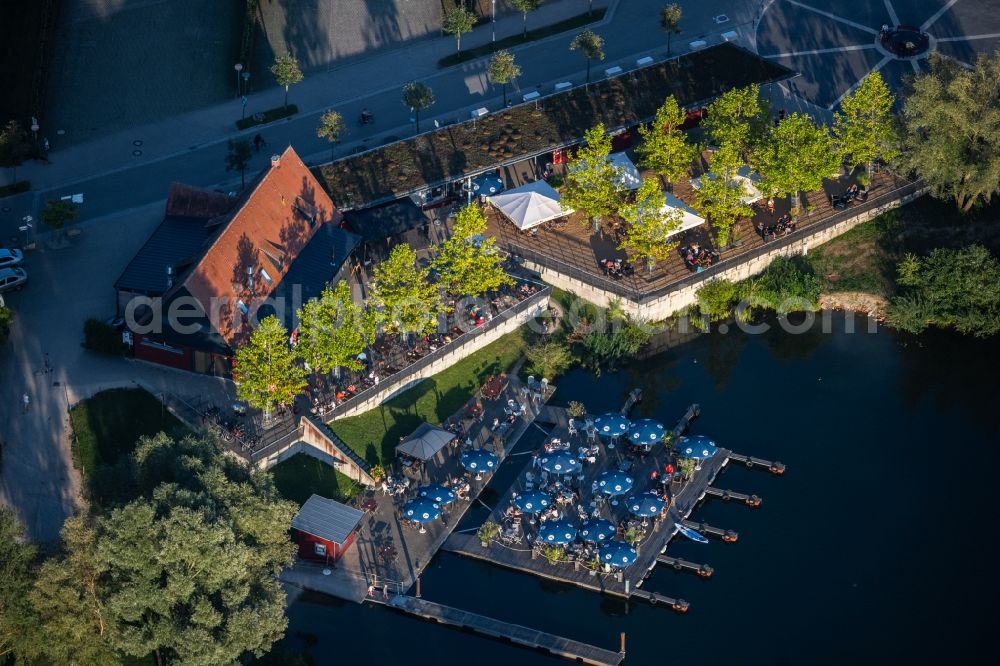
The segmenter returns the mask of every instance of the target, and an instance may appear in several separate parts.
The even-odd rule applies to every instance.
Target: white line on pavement
[[[914,71],[918,75],[922,73],[922,71],[917,60],[911,60],[910,62],[912,67]]]
[[[897,26],[901,24],[900,23],[898,16],[895,11],[890,1],[891,0],[883,0],[893,26]]]
[[[862,30],[874,35],[878,34],[878,31],[866,26],[825,11],[818,9],[794,0],[784,0],[792,4],[807,10],[827,17],[831,19]]]
[[[884,56],[874,67],[840,95],[826,110],[832,111],[845,97],[853,92],[869,74],[878,71],[894,58],[890,56]]]
[[[959,0],[949,0],[946,4],[936,12],[926,21],[920,26],[921,31],[925,31],[941,16],[955,4]]]
[[[953,42],[1000,38],[1000,33],[992,33],[990,34],[986,34],[950,37],[940,38],[936,38],[936,42]]]
[[[823,49],[818,49],[803,51],[782,53],[762,56],[766,58],[777,58],[832,53],[854,51],[870,49],[875,49],[875,44],[866,44],[864,45],[855,45],[838,47]]]

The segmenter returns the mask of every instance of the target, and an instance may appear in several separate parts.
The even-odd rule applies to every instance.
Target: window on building
[[[241,298],[237,302],[237,306],[244,316],[249,316],[249,309],[245,302]]]
[[[261,276],[268,286],[272,284],[272,277],[268,274],[264,268],[261,268],[259,272]]]

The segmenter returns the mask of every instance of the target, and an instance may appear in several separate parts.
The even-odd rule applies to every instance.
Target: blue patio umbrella
[[[557,474],[568,474],[581,470],[581,464],[577,458],[567,451],[556,451],[542,458],[541,463],[542,469],[550,473]]]
[[[431,499],[424,497],[417,497],[406,502],[403,507],[402,512],[405,519],[422,524],[433,521],[439,517],[441,513],[439,504],[434,503]]]
[[[487,173],[479,176],[472,181],[472,189],[474,194],[486,196],[496,194],[504,190],[504,184],[502,179],[494,173]]]
[[[594,425],[599,435],[606,437],[620,436],[626,434],[631,424],[628,418],[618,413],[610,413],[597,417],[594,421]]]
[[[616,527],[608,520],[598,518],[584,521],[581,525],[580,530],[580,535],[585,541],[593,543],[603,543],[611,539],[616,534]]]
[[[633,487],[633,479],[627,474],[620,470],[606,470],[596,478],[597,490],[610,496],[617,496],[627,494]]]
[[[652,419],[641,419],[632,423],[628,431],[628,439],[631,444],[637,446],[647,446],[655,444],[663,440],[666,436],[666,432],[662,423]]]
[[[539,532],[539,540],[547,544],[562,545],[569,544],[576,538],[577,530],[572,524],[564,520],[557,520],[543,523]]]
[[[628,498],[626,503],[629,510],[633,515],[644,518],[653,517],[659,514],[665,506],[664,500],[651,492],[645,492]]]
[[[681,457],[694,459],[700,461],[714,456],[717,451],[717,446],[712,440],[702,435],[682,437],[679,442],[677,449]]]
[[[450,503],[456,499],[455,493],[450,489],[440,484],[430,484],[418,488],[418,495],[429,499],[439,505],[445,505]]]
[[[492,472],[497,466],[499,461],[496,455],[488,451],[481,449],[473,449],[462,454],[460,461],[463,467],[469,471],[478,474],[485,472]]]
[[[514,505],[523,512],[531,514],[537,513],[551,505],[551,497],[545,492],[537,491],[529,491],[515,497],[513,501]]]
[[[635,549],[622,541],[614,540],[601,547],[599,551],[599,557],[601,562],[613,566],[624,568],[634,563],[637,557],[637,553]]]

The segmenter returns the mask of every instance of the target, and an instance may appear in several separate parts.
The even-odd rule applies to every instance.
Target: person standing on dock
[[[386,582],[383,586],[382,591],[383,599],[389,600],[389,592],[388,585]]]

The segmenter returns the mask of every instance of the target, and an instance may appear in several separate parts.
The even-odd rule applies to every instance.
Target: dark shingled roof
[[[388,237],[398,235],[426,224],[428,220],[419,206],[407,197],[384,205],[346,213],[344,217],[350,227],[367,241],[383,240]]]
[[[286,274],[279,284],[270,294],[270,300],[277,304],[284,304],[283,313],[270,304],[263,304],[258,311],[258,319],[262,319],[271,314],[278,315],[289,331],[297,325],[296,314],[299,308],[310,299],[318,297],[326,286],[339,271],[352,252],[361,241],[361,237],[331,224],[323,224],[290,266]]]
[[[343,544],[361,520],[364,515],[362,511],[345,505],[336,501],[313,494],[301,508],[299,512],[292,520],[292,528],[338,544]]]
[[[166,216],[162,222],[128,265],[114,285],[116,289],[146,294],[152,296],[161,295],[169,289],[166,267],[171,266],[175,269],[174,280],[176,284],[178,271],[185,262],[198,259],[200,251],[214,231],[206,228],[207,218],[187,216]]]

